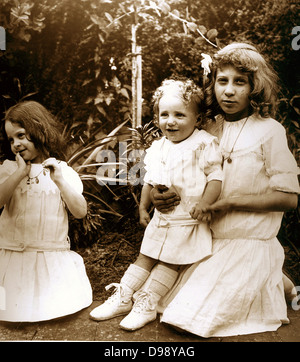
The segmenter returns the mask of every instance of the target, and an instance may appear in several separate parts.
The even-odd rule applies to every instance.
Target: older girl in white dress
[[[288,147],[285,130],[282,125],[271,117],[275,110],[276,92],[275,75],[264,59],[253,46],[247,44],[233,43],[218,52],[215,57],[215,63],[212,73],[212,84],[209,89],[213,92],[213,98],[218,104],[217,111],[223,115],[217,119],[221,136],[220,147],[224,158],[222,191],[218,201],[206,209],[214,213],[211,226],[213,234],[213,255],[205,261],[196,263],[185,272],[177,285],[161,304],[161,308],[165,308],[161,321],[203,337],[226,336],[277,330],[284,323],[289,323],[284,292],[282,268],[284,259],[284,251],[276,236],[280,228],[283,212],[296,207],[299,190],[297,165]]]
[[[82,258],[76,253],[70,250],[70,242],[68,236],[68,217],[66,207],[77,218],[83,218],[86,214],[86,202],[82,194],[83,186],[78,174],[64,162],[60,161],[62,146],[57,126],[51,114],[38,102],[28,101],[17,104],[7,111],[5,119],[5,127],[6,139],[16,160],[5,160],[0,167],[0,207],[4,206],[0,219],[0,284],[5,300],[4,307],[0,312],[0,320],[16,322],[24,321],[31,322],[52,319],[76,312],[92,304],[92,289],[86,274]]]

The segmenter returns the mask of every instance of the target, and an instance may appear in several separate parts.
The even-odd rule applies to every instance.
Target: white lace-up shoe
[[[90,313],[90,318],[94,320],[99,321],[110,319],[119,316],[123,315],[128,314],[132,307],[132,291],[124,285],[120,284],[112,283],[106,287],[106,291],[112,287],[115,287],[115,291],[113,295],[107,299],[104,303],[94,309]]]
[[[159,299],[151,292],[141,291],[136,296],[137,298],[131,311],[121,322],[120,325],[121,328],[129,331],[133,331],[138,329],[155,320],[157,315],[156,307]]]

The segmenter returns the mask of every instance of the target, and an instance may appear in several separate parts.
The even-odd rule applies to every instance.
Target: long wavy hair
[[[253,45],[245,43],[231,43],[220,50],[213,56],[213,60],[211,72],[205,90],[205,99],[207,107],[207,117],[212,118],[218,114],[224,114],[217,102],[214,91],[214,87],[216,78],[217,70],[225,66],[230,65],[234,67],[241,72],[247,74],[251,88],[251,92],[249,98],[253,113],[257,113],[263,117],[275,117],[277,106],[277,97],[279,92],[278,77],[276,73],[272,67]]]
[[[13,106],[6,111],[2,128],[4,139],[2,150],[7,159],[14,159],[15,156],[11,153],[10,145],[5,132],[4,128],[6,120],[16,124],[25,129],[27,138],[34,144],[36,148],[45,158],[54,157],[61,160],[65,160],[64,145],[60,130],[59,124],[53,115],[41,104],[35,101],[23,101]]]

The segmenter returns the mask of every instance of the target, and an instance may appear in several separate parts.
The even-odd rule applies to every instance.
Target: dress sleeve
[[[62,173],[65,180],[69,183],[71,187],[77,191],[78,193],[82,194],[83,190],[83,184],[78,174],[74,169],[69,166],[64,162],[62,162]]]
[[[222,181],[223,179],[222,164],[222,156],[216,137],[212,137],[210,140],[207,144],[204,150],[204,172],[207,177],[207,181],[216,180]]]
[[[0,184],[4,183],[10,175],[12,175],[17,169],[17,165],[15,161],[5,160],[1,166],[0,164]]]
[[[165,181],[163,176],[164,170],[161,169],[160,164],[158,161],[160,157],[161,147],[161,140],[155,140],[152,144],[145,152],[144,162],[145,166],[145,170],[146,172],[144,178],[144,182],[153,186],[157,184],[165,184]]]
[[[144,163],[145,167],[144,165],[145,170],[144,181],[145,183],[152,184],[153,182],[153,177],[151,167],[151,162],[153,159],[153,143],[145,152]]]
[[[262,144],[267,175],[270,177],[270,189],[280,191],[291,193],[300,193],[298,178],[299,170],[296,161],[288,147],[286,132],[283,126],[277,122],[276,126],[272,130],[270,137]]]

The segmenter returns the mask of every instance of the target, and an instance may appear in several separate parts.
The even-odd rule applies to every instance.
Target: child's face
[[[192,104],[185,104],[181,98],[175,95],[168,94],[162,97],[159,102],[159,126],[164,135],[171,141],[175,143],[181,142],[190,136],[193,132],[195,128],[197,120],[197,113],[196,106]]]
[[[9,122],[11,121],[5,121],[5,131],[7,135],[8,139],[10,143],[12,152],[15,154],[19,153],[25,161],[30,161],[34,163],[41,163],[43,160],[40,155],[40,152],[36,148],[33,142],[28,139],[26,135],[26,130],[19,125],[20,124]]]
[[[249,83],[248,75],[239,71],[239,70],[229,64],[217,70],[215,84],[214,89],[217,101],[223,111],[225,112],[227,120],[232,121],[238,120],[243,118],[249,115],[250,107],[250,103],[249,96],[251,91],[251,87]]]

